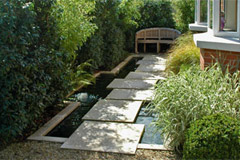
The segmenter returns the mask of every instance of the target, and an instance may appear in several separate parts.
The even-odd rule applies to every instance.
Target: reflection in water
[[[142,106],[136,121],[136,124],[144,124],[145,126],[145,131],[143,135],[140,143],[145,144],[157,144],[161,145],[163,144],[163,140],[161,136],[161,134],[157,128],[151,123],[156,120],[156,115],[155,115],[147,110],[146,105],[145,105],[143,106]]]

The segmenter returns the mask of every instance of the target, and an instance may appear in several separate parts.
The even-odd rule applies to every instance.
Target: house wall
[[[203,70],[207,67],[212,65],[217,62],[219,62],[224,69],[228,68],[231,73],[236,71],[239,70],[240,70],[240,52],[233,52],[229,51],[217,50],[207,49],[201,48],[200,51],[201,55],[200,56],[200,65],[202,70]]]

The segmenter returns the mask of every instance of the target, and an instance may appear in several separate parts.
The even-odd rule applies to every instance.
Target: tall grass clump
[[[166,79],[167,80],[162,81],[156,85],[155,94],[154,100],[152,101],[152,105],[155,106],[152,110],[153,112],[157,113],[158,117],[155,124],[158,128],[162,130],[163,137],[165,138],[165,142],[169,142],[168,146],[173,149],[179,154],[181,155],[183,147],[185,140],[185,134],[186,130],[190,127],[190,123],[200,119],[205,116],[214,114],[215,113],[223,113],[226,115],[240,119],[239,108],[240,110],[239,73],[236,73],[232,75],[228,73],[223,74],[221,69],[218,65],[214,65],[214,66],[205,71],[201,71],[197,66],[190,67],[189,69],[184,71],[180,71],[178,75],[173,74]]]
[[[193,36],[191,32],[187,32],[189,33],[184,34],[178,38],[172,48],[170,49],[167,61],[166,67],[166,71],[169,72],[173,72],[176,74],[178,73],[182,65],[187,66],[191,66],[195,64],[199,64],[200,62],[200,49],[196,47],[193,40]]]

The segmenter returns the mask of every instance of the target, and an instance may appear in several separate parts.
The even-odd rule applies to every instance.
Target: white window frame
[[[220,12],[219,14],[220,10],[220,0],[214,0],[213,3],[213,34],[214,36],[225,37],[239,37],[240,29],[240,0],[237,0],[237,31],[235,32],[220,31]]]
[[[209,21],[205,22],[200,22],[200,18],[201,8],[200,1],[202,0],[195,0],[195,23],[199,25],[203,25],[207,26],[207,22]]]
[[[210,1],[212,0],[208,0],[208,33],[212,33],[211,34],[213,33],[214,23],[214,17],[213,19],[214,15],[214,7],[212,9],[213,13],[212,14],[212,22],[213,20],[212,24],[212,28],[209,26],[211,25],[210,20],[211,13],[210,12]],[[214,6],[214,2],[213,1],[213,6]]]

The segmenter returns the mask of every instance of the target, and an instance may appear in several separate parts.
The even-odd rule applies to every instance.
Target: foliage
[[[184,145],[184,155],[183,159],[212,159],[210,160],[219,159],[240,159],[240,121],[231,117],[227,116],[224,114],[213,114],[215,115],[206,116],[199,120],[192,123],[190,127],[186,133],[186,141]]]
[[[200,62],[200,49],[196,47],[195,43],[194,45],[193,37],[191,31],[180,36],[175,42],[175,43],[168,53],[169,54],[168,57],[166,65],[166,71],[169,72],[174,72],[176,75],[180,70],[181,66],[188,67],[192,66],[193,65],[198,65]]]
[[[170,0],[142,0],[144,4],[140,9],[141,17],[137,22],[138,22],[138,30],[148,28],[155,27],[159,27],[174,28],[175,26],[174,20],[173,17],[173,11]]]
[[[0,3],[0,55],[0,105],[0,145],[11,140],[22,133],[27,126],[32,123],[44,112],[45,108],[62,100],[77,81],[85,83],[86,79],[82,76],[88,77],[85,73],[81,72],[74,67],[69,64],[69,58],[72,54],[71,51],[75,48],[76,44],[69,44],[69,41],[77,42],[70,38],[79,39],[78,45],[82,43],[88,35],[83,35],[82,39],[66,36],[65,32],[71,30],[73,35],[78,30],[83,33],[85,28],[77,28],[73,25],[71,26],[65,25],[63,20],[56,21],[56,18],[52,16],[52,7],[56,0],[41,1],[17,0],[7,1],[9,0],[2,0]],[[65,14],[73,15],[69,12],[61,11],[65,19],[69,17]],[[70,22],[74,23],[74,19],[69,19],[64,22],[68,23]],[[77,75],[81,75],[81,79],[78,79]],[[80,24],[78,20],[75,24]],[[61,27],[65,26],[64,31]],[[74,74],[75,71],[79,74]],[[73,12],[79,14],[79,12]]]
[[[56,2],[52,10],[52,13],[56,20],[58,31],[59,36],[61,40],[61,47],[72,56],[75,57],[75,50],[77,50],[79,45],[80,47],[94,31],[96,27],[93,23],[90,22],[93,17],[88,15],[94,10],[95,3],[94,5],[94,1],[84,0],[56,0]]]
[[[89,60],[79,65],[73,70],[73,74],[70,74],[74,77],[71,77],[72,81],[71,86],[75,89],[82,85],[89,85],[93,83],[95,83],[95,79],[93,75],[91,73],[92,67],[93,67],[91,63],[92,63],[91,60]]]
[[[158,118],[154,124],[160,129],[161,129],[162,133],[165,138],[165,142],[169,142],[169,147],[176,150],[177,153],[181,153],[183,145],[185,141],[185,134],[190,125],[190,123],[202,118],[203,116],[210,115],[216,113],[221,112],[233,117],[240,118],[239,111],[240,107],[239,76],[239,72],[232,75],[228,73],[223,74],[221,68],[215,65],[211,68],[205,71],[201,71],[198,66],[191,67],[190,69],[184,71],[180,71],[178,75],[173,74],[165,80],[159,82],[156,86],[154,99],[151,104],[155,107],[151,110],[157,114],[158,114]]]
[[[194,22],[194,17],[195,17],[194,13],[195,7],[195,0],[173,0],[172,3],[175,11],[174,13],[174,17],[176,24],[176,29],[180,30],[183,33],[187,31],[188,31],[188,26],[189,24]]]
[[[92,21],[97,25],[97,29],[98,28],[94,34],[84,45],[84,46],[79,49],[78,53],[78,57],[77,59],[79,63],[83,62],[91,58],[94,62],[94,68],[109,69],[113,67],[123,59],[127,53],[125,49],[126,47],[127,32],[134,26],[136,25],[135,19],[139,17],[137,6],[141,4],[135,0],[125,0],[121,1],[111,0],[101,0],[96,2],[95,13],[92,15],[96,18]]]

